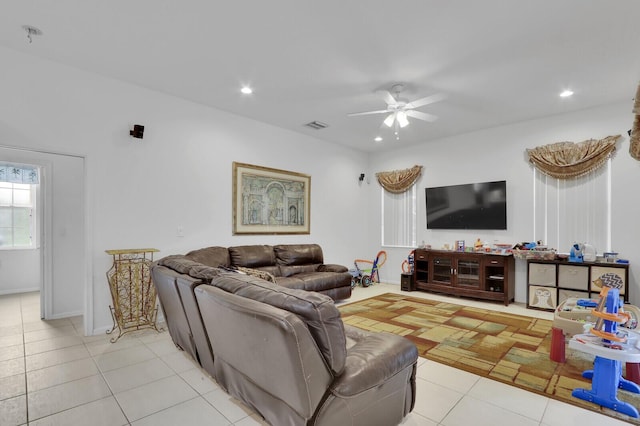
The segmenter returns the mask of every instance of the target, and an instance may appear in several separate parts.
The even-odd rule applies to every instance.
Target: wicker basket
[[[525,250],[513,249],[512,251],[514,257],[519,259],[540,260],[554,260],[556,256],[556,250]]]

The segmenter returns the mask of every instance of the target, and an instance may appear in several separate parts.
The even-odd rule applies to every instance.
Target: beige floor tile
[[[2,400],[15,397],[20,395],[24,395],[26,392],[25,378],[24,374],[18,374],[16,375],[0,378],[0,400]]]
[[[82,337],[90,354],[94,357],[125,349],[144,345],[136,338],[126,338],[126,336],[113,343],[108,340],[112,337],[108,335],[103,335],[99,336]]]
[[[62,327],[47,328],[34,331],[26,332],[24,334],[24,342],[27,343],[35,342],[64,336],[78,336],[75,329],[72,325],[60,326]]]
[[[182,351],[179,352],[159,357],[174,371],[178,373],[186,371],[199,366],[189,355]]]
[[[117,351],[110,352],[94,357],[99,369],[104,372],[128,366],[156,358],[156,355],[144,345],[139,345]]]
[[[194,368],[178,374],[193,388],[201,395],[211,392],[215,390],[219,389],[219,387],[215,381],[206,373],[202,369],[198,368]]]
[[[162,340],[155,340],[149,343],[145,343],[147,347],[153,351],[157,356],[161,356],[171,354],[180,351],[173,342],[172,340],[162,338]]]
[[[235,423],[234,422],[234,426],[270,426],[267,422],[262,419],[259,415],[255,414],[250,416],[246,417],[239,421]]]
[[[100,375],[93,376],[51,387],[39,391],[29,392],[28,397],[29,421],[34,420],[94,401],[105,398],[111,395],[109,388],[103,379]]]
[[[417,377],[421,378],[456,391],[462,393],[468,392],[480,378],[480,376],[432,361],[428,360],[419,365],[417,371]]]
[[[8,335],[0,337],[0,347],[19,345],[24,343],[22,334],[15,334],[13,335]]]
[[[481,400],[540,422],[541,421],[547,406],[549,398],[511,386],[506,386],[499,382],[485,378],[481,378],[467,394],[472,397]]]
[[[174,375],[139,387],[115,394],[115,396],[118,402],[129,421],[134,421],[194,398],[198,396],[196,392],[180,378]]]
[[[0,327],[0,337],[16,335],[22,334],[23,333],[23,329],[21,324],[15,324],[17,325],[6,326],[4,325]],[[0,322],[0,323],[5,324],[1,322]]]
[[[629,426],[630,423],[615,419],[611,417],[591,411],[585,410],[572,405],[555,400],[550,400],[542,420],[541,425],[548,426]]]
[[[471,424],[474,426],[516,425],[521,426],[538,426],[539,422],[491,404],[465,395],[460,402],[456,404],[440,423],[443,426],[467,426]]]
[[[201,397],[197,397],[150,415],[132,423],[132,426],[164,426],[185,425],[196,426],[200,425],[205,426],[210,425],[223,426],[230,425],[229,421],[219,412],[209,404]]]
[[[45,320],[39,319],[35,321],[29,322],[24,322],[24,329],[25,333],[30,332],[55,328],[70,326],[72,325],[69,319],[63,318],[64,319]]]
[[[8,399],[0,400],[0,425],[5,426],[15,426],[27,424],[26,395],[21,395]]]
[[[77,336],[62,336],[44,340],[37,341],[35,342],[25,343],[25,355],[31,355],[44,352],[78,345],[83,343],[81,338]]]
[[[438,423],[424,417],[414,412],[412,412],[403,419],[401,426],[438,426]]]
[[[159,358],[155,358],[150,360],[105,372],[104,377],[113,393],[119,393],[131,389],[174,375],[176,373]]]
[[[234,424],[239,421],[253,414],[253,411],[240,401],[226,393],[222,389],[218,389],[203,395],[203,397],[214,407],[224,415],[224,417]]]
[[[47,388],[61,384],[92,376],[99,374],[99,371],[93,359],[86,358],[31,371],[27,372],[27,388],[29,392],[41,390]]]
[[[434,383],[418,378],[416,378],[416,402],[414,412],[435,422],[441,422],[453,407],[463,398],[464,394]]]
[[[123,426],[129,424],[118,404],[113,396],[109,397],[78,406],[40,419],[29,423],[30,426],[86,426],[89,424],[92,426]]]
[[[79,344],[81,345],[72,346],[31,355],[25,357],[27,371],[31,371],[81,359],[90,358],[90,355],[84,344]]]
[[[0,361],[0,378],[8,377],[19,374],[24,374],[25,370],[25,365],[24,358],[15,358],[10,360]]]
[[[0,347],[0,361],[2,361],[17,358],[24,357],[24,344],[16,345],[10,346]]]

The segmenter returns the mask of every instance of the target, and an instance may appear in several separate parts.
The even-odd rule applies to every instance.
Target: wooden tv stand
[[[463,252],[425,249],[416,249],[415,253],[414,276],[414,285],[416,290],[420,290],[487,300],[502,301],[506,307],[514,299],[515,289],[515,262],[512,255],[506,255],[487,253]]]

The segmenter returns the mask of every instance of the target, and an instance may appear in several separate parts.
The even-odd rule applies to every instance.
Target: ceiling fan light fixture
[[[397,120],[400,127],[402,128],[406,127],[409,123],[407,115],[404,111],[398,111],[397,114]]]
[[[391,114],[385,119],[383,123],[388,127],[392,127],[394,122],[396,118],[396,113],[395,112]]]

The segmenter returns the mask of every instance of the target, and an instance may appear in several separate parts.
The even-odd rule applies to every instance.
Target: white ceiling
[[[0,46],[115,78],[363,151],[385,150],[485,128],[621,101],[629,101],[630,125],[632,101],[640,76],[640,1],[634,0],[322,0],[236,0],[230,1],[194,0],[2,0],[0,15]],[[406,98],[411,100],[442,92],[448,99],[418,109],[441,117],[434,124],[410,119],[411,125],[401,130],[398,142],[389,129],[379,127],[385,115],[347,117],[347,113],[386,108],[383,98],[376,90],[388,88],[395,82],[407,83]],[[35,26],[45,33],[29,44],[22,25]],[[314,119],[330,126],[316,131],[303,126]],[[239,94],[241,84],[250,84],[256,90],[251,97]],[[562,99],[557,95],[567,87],[576,92],[572,98]],[[385,138],[381,143],[372,142],[376,134]]]

